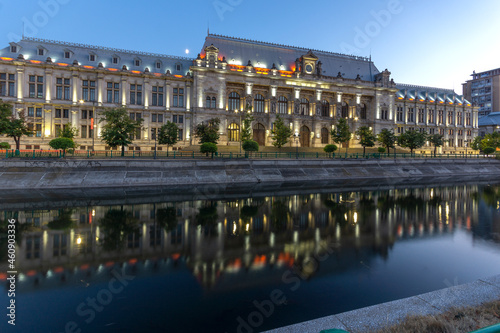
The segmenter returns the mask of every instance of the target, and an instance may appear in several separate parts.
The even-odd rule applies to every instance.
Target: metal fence
[[[172,152],[161,151],[125,151],[123,157],[121,151],[113,150],[98,151],[84,150],[77,150],[65,152],[61,150],[23,150],[19,151],[11,150],[0,150],[0,154],[6,159],[26,159],[89,158],[133,158],[156,159],[244,159],[248,158],[253,159],[379,159],[398,158],[402,159],[409,158],[435,158],[439,159],[458,158],[483,158],[494,157],[494,155],[472,154],[424,154],[396,153],[398,154],[376,153],[365,154],[359,153],[330,153],[308,152],[263,152],[241,153],[220,153],[208,154],[190,151],[170,151]]]

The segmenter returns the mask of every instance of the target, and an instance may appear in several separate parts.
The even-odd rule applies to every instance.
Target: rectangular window
[[[59,100],[70,100],[70,79],[57,78],[56,81],[56,99]]]
[[[69,109],[63,109],[63,118],[64,118],[68,119],[69,117]]]
[[[163,87],[157,86],[153,86],[152,89],[152,106],[161,106],[165,105],[163,103],[164,96],[163,91]]]
[[[430,123],[434,123],[434,110],[428,110],[428,122]]]
[[[142,105],[142,85],[138,85],[132,84],[130,86],[130,104],[135,105]]]
[[[157,114],[152,114],[152,117],[151,115],[152,122],[156,123],[157,121]]]
[[[118,57],[113,57],[112,60],[113,65],[114,64],[118,64]]]
[[[25,248],[26,254],[26,259],[36,259],[40,258],[41,240],[41,236],[26,236],[25,242],[26,242]]]
[[[418,114],[418,122],[421,123],[425,123],[425,114],[424,109],[419,109]]]
[[[61,126],[60,124],[56,124],[55,127],[55,136],[58,137],[59,137],[59,136],[61,132]]]
[[[56,257],[61,256],[65,256],[67,253],[67,235],[65,234],[54,234],[53,237],[53,256]]]
[[[443,110],[439,110],[438,113],[438,124],[441,125],[444,123],[444,114]]]
[[[17,47],[15,46],[11,46],[10,50],[11,50],[12,53],[17,53]]]
[[[175,123],[182,124],[183,122],[183,115],[173,115],[172,118],[172,122]]]
[[[87,80],[83,80],[82,83],[82,99],[85,101],[95,101],[95,93],[96,81]]]
[[[173,106],[176,107],[184,107],[184,89],[182,88],[174,88],[173,91]]]
[[[43,76],[39,76],[31,75],[29,77],[29,97],[32,98],[43,98]]]
[[[81,138],[87,138],[87,127],[86,125],[82,125],[81,128]]]
[[[62,114],[61,111],[61,109],[55,109],[55,118],[61,118]]]
[[[120,103],[119,97],[120,95],[120,90],[119,92],[120,85],[119,83],[107,82],[107,102],[110,103]]]
[[[151,131],[151,139],[155,140],[156,138],[156,134],[157,128],[152,128]]]
[[[15,74],[0,73],[0,96],[9,96],[14,97],[15,95]]]
[[[158,114],[158,123],[163,123],[163,114]]]
[[[81,119],[87,119],[87,110],[82,110],[81,113]]]
[[[136,67],[140,66],[140,60],[135,60],[135,66],[138,66]]]
[[[452,124],[454,123],[453,118],[453,111],[448,111],[448,124]]]
[[[35,117],[40,118],[42,117],[42,108],[36,108],[35,111],[36,109]]]
[[[95,60],[96,59],[94,54],[90,54],[89,57],[89,61],[94,62]]]
[[[413,122],[415,121],[414,114],[414,108],[408,108],[408,116],[407,121],[409,122]]]
[[[462,112],[458,111],[457,114],[457,125],[463,125],[463,121]]]
[[[34,117],[34,107],[28,107],[28,117]]]
[[[36,137],[42,137],[42,124],[38,123],[39,124],[35,124],[35,131]]]
[[[404,121],[403,108],[404,107],[397,107],[397,120],[398,122],[402,122]]]
[[[183,129],[179,129],[178,134],[178,138],[179,140],[183,140]]]
[[[70,57],[71,56],[69,51],[65,51],[64,54],[64,58],[69,59]]]

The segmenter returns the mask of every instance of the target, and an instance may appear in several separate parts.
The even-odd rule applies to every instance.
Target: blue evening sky
[[[461,93],[461,83],[468,79],[473,70],[482,71],[500,67],[500,45],[497,40],[500,29],[500,1],[496,0],[417,0],[319,0],[315,1],[223,0],[192,0],[178,1],[162,0],[122,1],[86,0],[0,0],[0,44],[4,47],[12,40],[17,40],[21,35],[24,21],[27,36],[135,50],[184,56],[187,48],[194,58],[200,51],[209,26],[212,33],[303,47],[372,57],[379,70],[388,68],[396,82],[452,88]]]

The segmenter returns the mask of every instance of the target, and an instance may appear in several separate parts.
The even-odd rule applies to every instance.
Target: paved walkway
[[[308,333],[318,333],[322,330],[336,328],[345,330],[352,333],[370,332],[385,327],[391,326],[399,321],[409,315],[425,315],[441,313],[453,307],[475,306],[484,303],[500,299],[500,275],[485,279],[480,279],[474,282],[444,289],[390,302],[372,306],[347,312],[289,326],[266,332],[267,333],[289,333],[293,332]]]

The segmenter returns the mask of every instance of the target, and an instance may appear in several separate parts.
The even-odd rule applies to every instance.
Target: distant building
[[[386,127],[400,133],[411,128],[445,135],[451,142],[444,150],[460,150],[464,142],[477,134],[477,109],[451,90],[395,84],[388,69],[380,72],[370,58],[346,55],[330,52],[209,34],[197,58],[188,58],[31,38],[25,38],[0,50],[0,98],[13,104],[13,111],[24,111],[35,133],[33,137],[23,138],[21,149],[47,149],[49,140],[55,137],[63,127],[69,124],[79,129],[80,137],[77,141],[81,149],[91,149],[94,137],[96,150],[110,149],[99,139],[102,123],[98,123],[98,111],[112,107],[126,107],[132,118],[144,120],[143,130],[136,133],[134,143],[127,149],[140,150],[152,150],[155,146],[155,138],[159,128],[169,120],[180,125],[178,148],[199,143],[192,135],[195,125],[214,117],[221,118],[219,145],[239,145],[242,113],[250,109],[255,119],[252,125],[254,140],[264,147],[272,145],[271,130],[278,114],[299,138],[290,143],[302,147],[321,147],[332,142],[330,133],[339,117],[347,119],[352,131],[362,126],[371,127],[376,134]],[[349,146],[358,146],[358,141],[354,135]],[[91,129],[92,119],[96,118],[96,133]]]
[[[496,69],[478,73],[472,73],[472,79],[463,84],[463,96],[479,107],[478,113],[480,117],[490,114],[491,112],[500,111],[500,68]]]
[[[489,114],[480,118],[479,119],[479,134],[480,136],[484,136],[486,134],[490,134],[494,132],[500,132],[500,112],[493,112]]]

